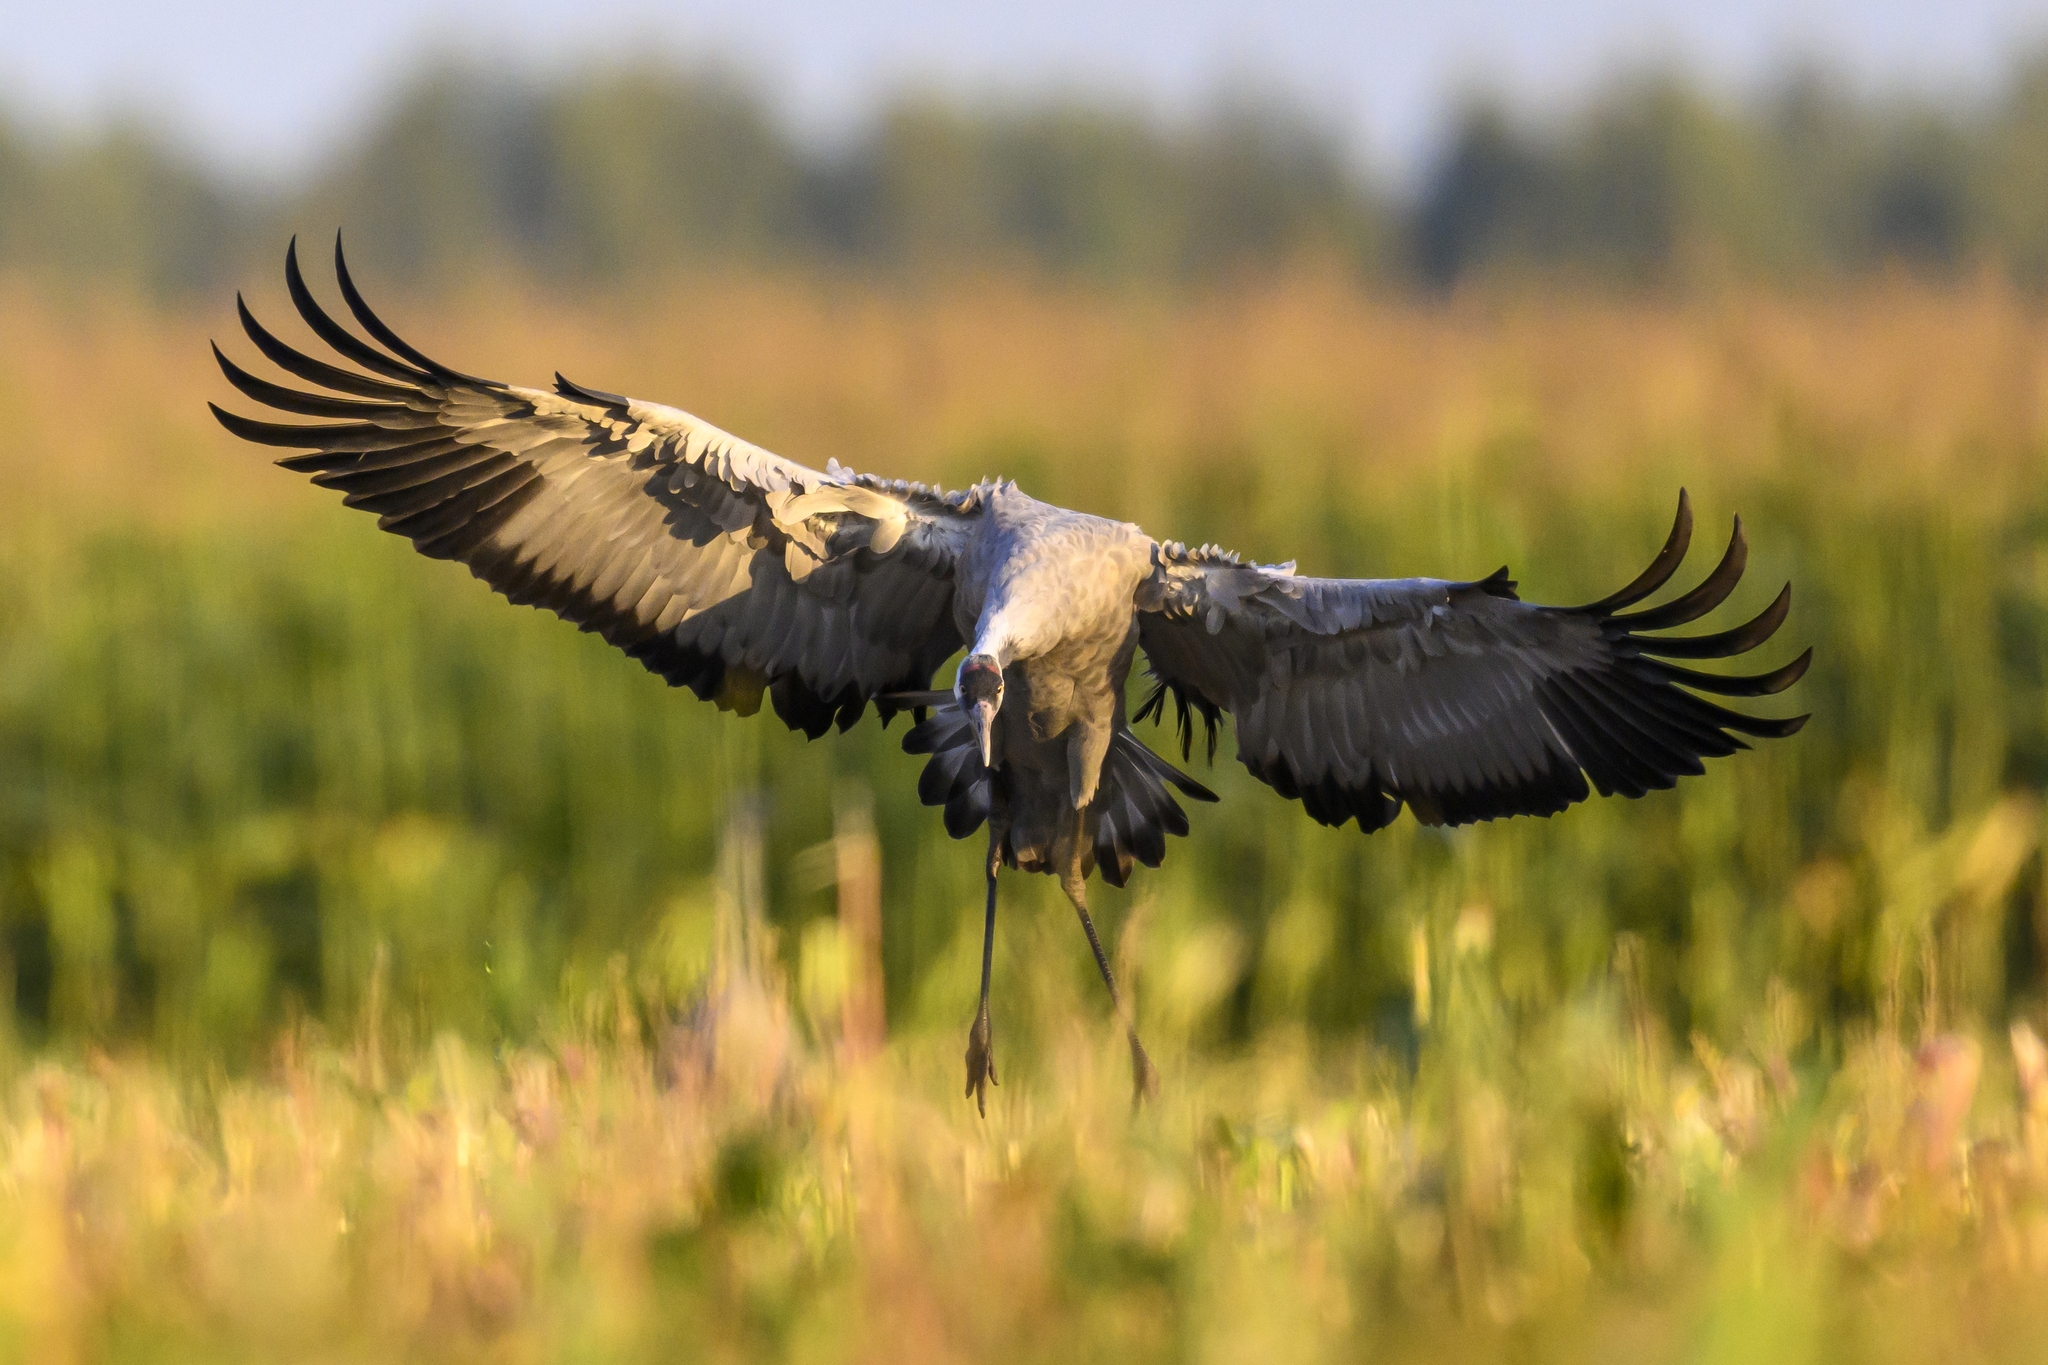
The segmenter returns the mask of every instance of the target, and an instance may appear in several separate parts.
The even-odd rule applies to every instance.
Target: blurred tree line
[[[594,71],[547,85],[446,68],[416,81],[362,137],[293,189],[230,184],[146,129],[131,125],[72,140],[40,138],[0,121],[0,266],[177,291],[218,284],[274,252],[280,232],[344,224],[388,261],[424,273],[512,263],[591,280],[688,264],[803,261],[882,274],[1019,266],[1100,279],[1189,281],[1308,256],[1341,262],[1368,278],[1442,288],[1472,277],[1539,273],[1641,286],[1728,274],[1783,282],[1900,266],[1933,273],[1997,264],[2033,287],[2048,283],[2048,54],[1966,107],[1852,95],[1819,74],[1799,75],[1744,103],[1713,99],[1676,75],[1628,78],[1569,115],[1542,120],[1481,99],[1468,105],[1421,182],[1401,193],[1372,176],[1332,132],[1276,101],[1226,100],[1200,119],[1169,125],[1135,108],[1071,102],[978,109],[924,98],[896,103],[850,145],[819,151],[792,137],[761,92],[731,75],[649,68]]]

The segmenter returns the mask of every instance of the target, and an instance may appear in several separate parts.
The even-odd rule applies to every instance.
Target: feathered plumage
[[[1514,814],[1550,815],[1598,791],[1635,797],[1704,771],[1700,760],[1746,748],[1742,737],[1783,737],[1798,731],[1806,718],[1761,719],[1708,702],[1694,692],[1753,698],[1783,691],[1807,671],[1811,650],[1778,669],[1752,676],[1711,675],[1665,661],[1739,656],[1769,640],[1790,611],[1789,584],[1755,620],[1717,634],[1672,638],[1651,633],[1692,623],[1727,599],[1745,570],[1746,546],[1739,519],[1722,561],[1697,587],[1659,607],[1623,613],[1664,586],[1684,560],[1693,527],[1689,500],[1682,492],[1671,536],[1649,568],[1622,591],[1579,608],[1524,605],[1505,568],[1479,581],[1314,579],[1167,545],[1160,555],[1160,608],[1140,615],[1140,636],[1156,684],[1138,715],[1161,717],[1170,698],[1177,711],[1185,755],[1198,716],[1213,748],[1220,713],[1231,714],[1245,766],[1324,824],[1382,828],[1407,804],[1424,823],[1454,825]]]

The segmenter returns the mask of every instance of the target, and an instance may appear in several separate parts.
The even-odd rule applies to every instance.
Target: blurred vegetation
[[[554,84],[509,83],[469,69],[442,69],[418,79],[374,125],[300,187],[267,193],[216,186],[200,167],[131,130],[46,147],[0,129],[0,265],[143,282],[163,292],[219,284],[292,226],[342,223],[361,240],[381,242],[420,276],[510,263],[585,282],[692,265],[808,261],[888,275],[1023,265],[1095,278],[1190,279],[1318,251],[1364,265],[1381,255],[1382,216],[1335,141],[1276,101],[1230,100],[1190,127],[1168,127],[1134,109],[1057,105],[974,110],[924,98],[897,102],[853,145],[827,154],[798,144],[759,92],[727,74],[633,67],[591,71]]]
[[[1518,1028],[1492,984],[1491,945],[1474,925],[1441,968],[1444,993],[1411,1073],[1361,1050],[1316,1050],[1278,1031],[1238,1061],[1192,1060],[1154,1108],[1129,1116],[1121,1042],[1098,1030],[1062,1030],[1047,1053],[1058,1084],[1004,1082],[983,1121],[957,1095],[957,1039],[900,1042],[878,1059],[852,1054],[743,953],[724,958],[699,1008],[650,1032],[615,981],[543,1046],[487,1051],[450,1036],[393,1049],[367,1016],[344,1036],[288,1031],[260,1076],[228,1078],[104,1055],[22,1069],[0,1103],[8,1182],[0,1196],[0,1333],[17,1358],[65,1360],[1127,1361],[1270,1361],[2017,1362],[2036,1360],[2048,1203],[2048,1052],[2033,1031],[1905,1048],[1890,1033],[1863,1037],[1830,1075],[1785,1063],[1801,1022],[1784,1008],[1758,1018],[1753,1052],[1678,1045],[1635,1010],[1627,965],[1543,1029]]]
[[[0,265],[178,292],[232,281],[288,230],[345,227],[422,278],[517,265],[571,282],[614,280],[676,269],[801,261],[886,279],[1026,268],[1088,279],[1188,283],[1317,257],[1378,283],[1443,288],[1474,277],[1542,275],[1661,287],[1729,278],[1789,282],[1833,279],[1893,266],[1938,275],[1995,266],[2031,289],[2048,277],[2048,58],[2017,62],[2002,85],[1964,102],[1853,93],[1821,72],[1801,72],[1745,99],[1711,96],[1677,73],[1622,77],[1573,110],[1538,114],[1479,97],[1456,118],[1446,144],[1414,187],[1394,188],[1327,127],[1278,98],[1227,96],[1202,116],[1170,122],[1136,107],[1076,100],[976,105],[906,96],[841,145],[821,149],[795,138],[761,89],[728,72],[640,66],[590,68],[548,83],[453,66],[422,74],[353,140],[296,185],[229,184],[137,125],[55,140],[0,126]]]
[[[380,945],[389,951],[409,1028],[524,1037],[623,950],[644,965],[656,996],[679,1000],[694,985],[676,943],[708,941],[705,877],[735,803],[764,794],[768,921],[788,955],[833,903],[799,854],[829,836],[832,792],[850,779],[873,783],[886,884],[883,945],[890,1018],[909,1027],[949,1020],[976,944],[977,853],[950,841],[915,796],[917,766],[878,725],[809,745],[766,718],[746,723],[669,692],[632,663],[541,615],[518,611],[358,523],[184,538],[133,533],[9,539],[0,568],[13,591],[0,616],[0,899],[16,1019],[30,1040],[136,1038],[196,1056],[245,1053],[298,1010],[340,1022],[356,1010]],[[1651,1002],[1675,1031],[1737,1037],[1773,985],[1819,1009],[1823,1051],[1888,1009],[1904,1020],[2001,1019],[2039,993],[2037,879],[2019,877],[2034,837],[1979,905],[1945,889],[1974,825],[2008,790],[2048,777],[2048,610],[2039,580],[2010,576],[1984,542],[2023,548],[2041,502],[1973,527],[1853,505],[1787,478],[1788,486],[1715,487],[1712,506],[1741,505],[1755,546],[1751,609],[1788,577],[1798,585],[1792,639],[1817,648],[1815,672],[1792,701],[1818,714],[1802,738],[1729,761],[1674,793],[1444,834],[1403,823],[1372,839],[1318,828],[1223,757],[1213,777],[1225,800],[1126,895],[1102,893],[1113,922],[1146,905],[1149,966],[1206,981],[1193,1021],[1211,1043],[1240,1043],[1278,1022],[1410,1048],[1418,942],[1444,949],[1465,907],[1490,906],[1508,1003],[1540,1016],[1604,979],[1618,934],[1641,942]],[[1590,599],[1604,581],[1575,549],[1594,536],[1645,557],[1657,538],[1652,490],[1604,509],[1459,490],[1325,508],[1287,547],[1309,564],[1456,571],[1506,558],[1545,600]],[[1089,967],[1045,878],[1008,885],[1015,929],[1003,976]],[[1251,497],[1294,501],[1271,466]],[[1187,519],[1224,525],[1228,508],[1211,505]]]
[[[1547,305],[1504,317],[1377,306],[1310,282],[1190,304],[899,303],[863,322],[836,289],[796,304],[767,284],[702,301],[640,297],[608,331],[609,310],[557,308],[542,323],[494,304],[442,315],[428,330],[497,344],[453,359],[493,373],[543,373],[549,358],[630,390],[679,397],[774,446],[962,484],[996,466],[1048,497],[1326,573],[1474,575],[1507,560],[1536,601],[1591,600],[1632,575],[1662,538],[1676,486],[1690,482],[1704,529],[1740,509],[1754,550],[1731,620],[1796,584],[1783,658],[1811,643],[1818,662],[1789,702],[1816,715],[1807,730],[1640,802],[1595,801],[1563,817],[1432,832],[1407,821],[1373,838],[1317,827],[1223,756],[1212,776],[1224,799],[1104,913],[1144,924],[1140,975],[1200,984],[1181,1009],[1190,1039],[1228,1048],[1281,1024],[1413,1054],[1419,956],[1444,955],[1472,906],[1492,917],[1504,1009],[1541,1020],[1607,978],[1618,940],[1636,944],[1644,1003],[1674,1034],[1737,1041],[1774,990],[1804,1003],[1815,1057],[1836,1058],[1858,1028],[1998,1023],[2039,1000],[2047,919],[2032,803],[2048,776],[2048,582],[2040,553],[2043,325],[2010,294],[1879,293],[1842,312]],[[404,989],[388,1005],[412,1032],[522,1038],[551,1025],[621,951],[642,967],[648,1000],[686,999],[702,964],[721,831],[748,810],[765,844],[764,921],[792,978],[812,926],[835,907],[815,854],[847,782],[871,786],[883,876],[882,957],[889,1022],[912,1031],[954,1020],[977,947],[977,863],[915,799],[916,762],[876,725],[809,744],[769,720],[722,716],[543,614],[508,609],[455,568],[426,562],[211,431],[183,377],[206,358],[192,330],[110,315],[65,332],[24,309],[14,337],[55,371],[120,373],[149,422],[22,372],[53,426],[16,431],[13,529],[0,548],[0,974],[27,1042],[144,1040],[171,1055],[247,1055],[289,1018],[351,1019],[381,952]],[[999,980],[1089,969],[1045,878],[1014,878]],[[170,515],[151,481],[204,483],[233,469],[203,505]],[[661,318],[706,313],[732,321],[712,334],[666,330]],[[1072,413],[1060,434],[1018,424],[1017,413]]]
[[[1474,575],[1509,561],[1533,601],[1588,601],[1629,578],[1661,541],[1678,484],[1692,487],[1703,563],[1738,509],[1754,548],[1732,621],[1794,582],[1794,613],[1768,664],[1815,645],[1815,669],[1782,704],[1814,712],[1801,736],[1720,762],[1676,791],[1464,830],[1327,831],[1222,759],[1198,774],[1224,794],[1130,891],[1093,893],[1167,1083],[1157,1108],[1128,1119],[1122,1055],[1073,916],[1047,879],[1006,876],[994,971],[999,1088],[986,1123],[958,1093],[979,962],[979,857],[918,804],[899,725],[806,743],[769,719],[722,716],[549,617],[512,609],[212,428],[206,334],[232,335],[226,299],[190,312],[3,275],[0,284],[0,946],[0,1352],[47,1359],[522,1358],[983,1359],[2028,1359],[2048,1268],[2048,866],[2040,851],[2048,761],[2048,314],[2011,280],[1882,280],[1796,298],[1735,287],[1698,296],[1474,290],[1440,302],[1372,290],[1326,259],[1220,287],[1091,289],[1001,277],[915,292],[732,267],[596,293],[515,273],[475,292],[394,289],[381,246],[362,275],[395,322],[454,365],[529,382],[552,369],[688,406],[789,454],[957,483],[1001,470],[1044,496],[1324,573]],[[855,1023],[867,992],[880,993],[886,1039]],[[251,301],[283,328],[273,267]]]

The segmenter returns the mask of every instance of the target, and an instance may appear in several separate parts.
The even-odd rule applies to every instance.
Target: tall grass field
[[[204,341],[236,347],[232,306],[176,311],[0,279],[0,1300],[0,1358],[39,1361],[1960,1361],[2040,1360],[2048,1343],[2048,883],[2041,848],[2048,738],[2048,313],[1995,282],[1635,299],[1506,288],[1427,303],[1373,295],[1312,269],[1190,296],[969,278],[921,292],[805,277],[681,277],[628,299],[525,286],[424,297],[363,281],[399,330],[457,367],[533,384],[551,373],[680,405],[792,457],[954,484],[1003,473],[1041,497],[1326,575],[1477,577],[1509,562],[1530,601],[1591,601],[1646,564],[1689,487],[1700,575],[1739,511],[1753,552],[1728,625],[1794,583],[1793,615],[1760,667],[1815,647],[1809,677],[1761,709],[1813,720],[1666,793],[1461,830],[1328,831],[1242,772],[1227,732],[1190,837],[1097,904],[1164,1085],[1134,1114],[1123,1047],[1073,915],[1048,879],[1005,874],[993,993],[999,1085],[984,1120],[960,1093],[980,955],[980,853],[919,806],[901,722],[807,743],[769,718],[723,715],[551,617],[510,606],[217,431],[203,403],[230,400]],[[282,288],[252,279],[251,306],[290,336]]]

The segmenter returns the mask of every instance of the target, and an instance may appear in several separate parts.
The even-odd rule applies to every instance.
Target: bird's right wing
[[[1698,587],[1662,605],[1623,615],[1666,583],[1685,555],[1691,532],[1690,504],[1682,493],[1676,523],[1662,552],[1634,583],[1601,601],[1573,609],[1521,603],[1505,569],[1480,581],[1311,579],[1216,552],[1164,546],[1141,602],[1140,637],[1158,686],[1136,716],[1162,715],[1170,697],[1179,709],[1185,751],[1195,714],[1207,722],[1212,750],[1219,713],[1231,713],[1245,766],[1326,825],[1355,819],[1368,831],[1390,823],[1405,802],[1424,822],[1455,824],[1513,814],[1551,814],[1597,790],[1636,796],[1702,771],[1701,759],[1746,747],[1738,736],[1775,737],[1794,733],[1806,717],[1778,720],[1749,716],[1704,700],[1696,691],[1751,697],[1781,692],[1805,672],[1811,651],[1773,672],[1751,677],[1708,674],[1664,661],[1736,657],[1769,639],[1789,611],[1789,586],[1757,619],[1719,634],[1676,638],[1651,634],[1694,621],[1724,601],[1742,575],[1747,553],[1739,522],[1722,563]]]
[[[856,474],[832,463],[822,472],[771,454],[682,411],[557,381],[553,392],[512,386],[452,371],[405,343],[365,305],[336,245],[335,265],[345,304],[381,349],[342,327],[314,301],[291,250],[285,267],[290,296],[316,337],[360,370],[344,369],[286,346],[240,305],[241,324],[256,347],[281,369],[324,390],[314,394],[256,378],[214,350],[227,379],[246,395],[278,411],[335,420],[317,424],[264,423],[213,408],[230,432],[259,444],[308,451],[278,461],[332,488],[430,557],[457,560],[511,601],[543,607],[604,638],[674,684],[749,715],[765,691],[784,722],[813,736],[854,723],[873,699],[887,716],[890,695],[921,688],[961,642],[952,615],[954,558],[980,505],[979,492],[951,493]]]

